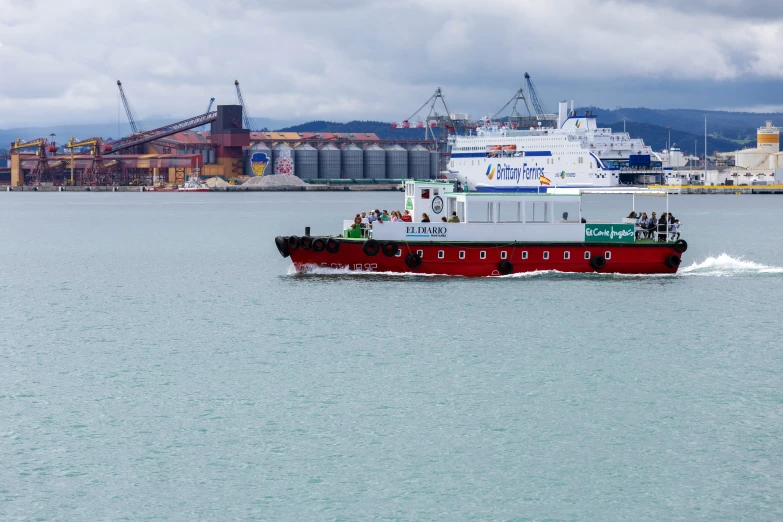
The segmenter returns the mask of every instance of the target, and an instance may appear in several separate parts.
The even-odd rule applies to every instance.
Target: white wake
[[[783,274],[783,267],[770,266],[742,259],[734,258],[724,252],[716,257],[710,257],[699,263],[694,263],[689,266],[680,268],[679,274],[691,276],[728,276],[762,274]]]

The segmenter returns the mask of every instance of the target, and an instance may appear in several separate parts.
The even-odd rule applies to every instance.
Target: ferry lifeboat
[[[631,194],[634,206],[637,196],[654,196],[666,198],[666,210],[668,214],[668,193],[664,190],[628,189],[544,188],[541,193],[502,193],[466,192],[460,187],[441,182],[406,181],[404,206],[415,217],[413,222],[388,222],[355,228],[352,221],[344,221],[342,234],[338,236],[279,236],[274,240],[282,257],[290,257],[297,272],[305,273],[316,267],[376,272],[400,272],[468,276],[497,276],[536,271],[551,271],[585,273],[654,274],[676,274],[688,245],[685,240],[672,237],[665,225],[652,233],[639,227],[632,218],[611,222],[588,221],[581,217],[582,197],[591,194]],[[456,216],[460,221],[443,222],[442,216]],[[422,221],[424,213],[430,218],[430,222]]]

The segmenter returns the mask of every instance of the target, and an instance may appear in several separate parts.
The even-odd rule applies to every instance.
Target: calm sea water
[[[326,273],[295,276],[273,246],[274,235],[301,234],[306,224],[317,234],[336,233],[340,223],[362,209],[402,207],[399,193],[152,194],[2,193],[0,207],[0,518],[8,520],[198,520],[259,519],[282,520],[782,520],[783,516],[783,346],[781,339],[783,199],[773,196],[675,196],[669,201],[690,245],[679,275],[661,277],[581,276],[549,273],[484,279]],[[629,198],[593,198],[584,208],[588,217],[610,219],[628,214]],[[636,203],[639,210],[663,212],[664,199]]]

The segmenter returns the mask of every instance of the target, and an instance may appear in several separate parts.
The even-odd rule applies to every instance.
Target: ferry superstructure
[[[528,130],[513,129],[506,125],[488,122],[477,128],[474,135],[449,137],[451,155],[448,167],[452,175],[473,190],[481,192],[539,192],[549,187],[597,188],[617,186],[623,184],[650,183],[660,181],[662,158],[640,139],[632,139],[627,132],[616,133],[609,128],[599,128],[595,116],[588,112],[578,117],[573,109],[568,111],[567,102],[560,102],[557,128],[532,128]]]

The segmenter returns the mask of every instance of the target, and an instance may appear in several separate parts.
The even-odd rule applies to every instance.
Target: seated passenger
[[[393,222],[400,222],[401,220],[400,216],[398,211],[394,211],[391,213],[391,217],[390,221]]]
[[[421,222],[425,223],[429,223],[430,221],[430,219],[427,213],[423,213]]]
[[[368,223],[373,223],[377,218],[374,212],[370,210],[368,218]]]
[[[451,215],[448,219],[447,221],[450,223],[460,223],[460,220],[458,216],[457,215],[456,211],[453,211]]]
[[[402,214],[401,220],[404,222],[412,222],[412,218],[410,214],[410,211],[406,210],[405,210],[403,216]]]
[[[568,221],[568,212],[563,212],[561,221],[566,222]]]
[[[445,216],[442,216],[441,219],[441,221],[445,223],[445,222],[449,222],[448,221]]]
[[[388,210],[383,210],[382,212],[381,219],[386,222],[390,221],[390,216],[387,211]]]
[[[628,216],[629,219],[636,219],[638,218],[638,214],[634,211],[632,211]]]

